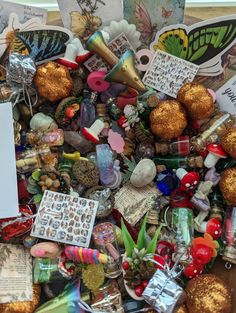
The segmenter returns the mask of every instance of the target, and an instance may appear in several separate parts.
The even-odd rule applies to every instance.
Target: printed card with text
[[[31,232],[31,236],[78,246],[85,247],[89,247],[93,227],[98,206],[98,201],[82,198],[50,191],[45,191]]]
[[[157,50],[151,63],[143,79],[144,84],[148,86],[164,93],[174,98],[176,98],[178,92],[182,85],[188,82],[192,82],[198,72],[199,66],[189,62],[173,56],[163,51]]]
[[[108,46],[116,55],[119,59],[127,50],[133,50],[133,48],[124,33],[121,33],[121,34],[114,38],[108,45]],[[108,66],[99,56],[95,55],[92,56],[92,57],[87,60],[84,64],[86,67],[90,72],[97,71],[101,69],[107,69],[108,71]]]
[[[221,110],[229,113],[236,117],[236,75],[233,77],[225,84],[219,89],[216,92],[216,96],[217,102]]]
[[[4,244],[0,243],[0,303],[18,302],[27,301],[31,301],[33,296],[32,279],[32,258],[30,254],[29,250],[20,245]]]

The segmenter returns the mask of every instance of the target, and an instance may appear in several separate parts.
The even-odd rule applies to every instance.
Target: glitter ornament
[[[236,127],[232,127],[234,128],[231,128],[225,133],[221,139],[221,144],[223,148],[232,158],[236,158]]]
[[[95,265],[97,264],[92,264],[90,265],[89,265],[85,268],[83,268],[82,273],[82,275],[83,281],[87,288],[91,290],[96,290],[102,286],[104,282],[105,276],[103,265],[101,264]]]
[[[231,311],[232,301],[229,288],[221,279],[214,275],[210,274],[201,275],[190,281],[186,289],[187,297],[187,301],[186,299],[187,306],[191,313],[230,313]]]
[[[153,133],[159,137],[164,140],[170,140],[181,135],[184,129],[186,128],[187,124],[186,114],[184,109],[178,101],[172,100],[168,100],[164,101],[161,101],[156,108],[152,111],[150,115],[151,129]],[[173,116],[173,111],[174,113],[174,119]]]
[[[177,96],[177,100],[181,102],[183,104],[187,111],[189,117],[196,120],[199,120],[208,118],[213,114],[214,110],[214,104],[213,99],[211,95],[207,89],[203,86],[198,84],[192,83],[187,83],[180,89]]]
[[[219,182],[220,189],[225,200],[231,204],[234,205],[236,205],[236,191],[235,193],[236,187],[236,167],[232,168],[229,168],[222,172],[221,177],[220,184]]]

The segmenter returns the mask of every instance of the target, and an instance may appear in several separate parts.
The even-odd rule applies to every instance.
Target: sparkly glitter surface
[[[214,105],[212,97],[208,91],[204,86],[192,83],[187,83],[180,89],[177,96],[177,100],[181,102],[183,104],[187,111],[188,116],[192,118],[197,120],[209,118],[213,113],[214,111]]]
[[[229,202],[229,204],[236,205],[236,167],[232,168],[230,168],[225,170],[221,175],[221,179],[219,184],[220,188],[221,191],[225,200]]]
[[[230,128],[221,139],[221,144],[223,148],[232,158],[236,158],[236,127],[232,127],[234,128]]]
[[[231,309],[232,301],[229,289],[223,281],[216,276],[211,274],[207,274],[205,275],[201,275],[194,279],[189,282],[186,291],[187,295],[187,299],[186,303],[188,308],[191,313],[230,313]]]
[[[178,101],[172,100],[167,100],[165,101],[161,101],[156,108],[152,111],[150,115],[151,129],[154,134],[165,140],[169,140],[176,137],[180,136],[185,128],[186,128],[187,124],[186,114],[184,109]]]
[[[34,80],[34,82],[38,93],[42,97],[52,102],[54,102],[64,98],[68,96],[73,87],[73,82],[71,76],[70,78],[69,70],[64,66],[54,62],[50,62],[38,67]]]

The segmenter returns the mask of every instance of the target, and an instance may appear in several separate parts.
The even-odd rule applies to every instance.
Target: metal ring
[[[229,270],[232,268],[232,264],[228,262],[225,263],[225,267],[228,271]]]

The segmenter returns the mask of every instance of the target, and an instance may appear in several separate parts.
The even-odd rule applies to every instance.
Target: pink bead
[[[106,72],[104,71],[98,71],[90,73],[87,79],[87,83],[91,90],[99,92],[103,92],[105,91],[110,87],[110,83],[105,81],[104,79],[106,75]]]

